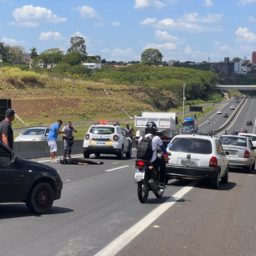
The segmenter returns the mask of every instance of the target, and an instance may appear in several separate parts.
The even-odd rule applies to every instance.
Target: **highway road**
[[[49,163],[47,159],[41,161],[58,169],[64,182],[62,198],[54,203],[54,207],[49,214],[37,216],[32,215],[23,204],[0,204],[0,256],[89,256],[93,255],[146,256],[163,255],[192,256],[218,255],[233,256],[256,256],[256,199],[255,195],[256,175],[243,172],[231,172],[229,184],[221,186],[219,190],[212,190],[205,181],[198,182],[170,180],[162,199],[155,199],[152,194],[147,204],[140,204],[137,198],[136,185],[133,178],[134,170],[134,159],[124,160],[118,160],[114,157],[103,157],[104,164],[99,166],[89,165],[63,165],[56,163]],[[230,130],[241,128],[249,117],[254,122],[256,115],[256,99],[248,99],[241,111],[240,115],[231,126]],[[250,129],[254,129],[253,125]]]

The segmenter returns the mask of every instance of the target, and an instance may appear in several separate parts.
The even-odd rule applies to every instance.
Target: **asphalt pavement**
[[[230,172],[230,182],[226,185],[221,185],[219,190],[211,189],[207,181],[196,182],[188,181],[170,180],[162,199],[157,199],[151,194],[148,203],[144,204],[139,203],[134,178],[134,158],[122,160],[107,156],[101,159],[105,163],[101,165],[63,165],[56,163],[48,163],[48,159],[40,161],[57,168],[64,182],[63,192],[60,200],[55,201],[52,209],[49,214],[38,216],[32,215],[23,203],[0,204],[0,256],[68,256],[115,255],[162,256],[166,255],[183,256],[220,255],[231,256],[256,256],[256,200],[255,193],[256,175],[240,171]],[[255,120],[256,99],[249,99],[241,111],[240,117],[235,120],[233,125],[230,129],[240,128],[248,118]],[[254,125],[250,129],[255,129]]]

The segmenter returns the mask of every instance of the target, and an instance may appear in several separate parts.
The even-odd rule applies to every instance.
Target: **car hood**
[[[29,168],[33,170],[34,171],[44,171],[52,174],[56,174],[58,173],[56,169],[47,165],[33,161],[24,159],[17,156],[15,158],[15,164],[19,165],[24,168],[24,166],[27,170]]]

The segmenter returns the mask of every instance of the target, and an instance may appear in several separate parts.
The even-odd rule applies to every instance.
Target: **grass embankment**
[[[197,104],[206,102],[202,100],[198,101],[193,100],[192,92],[197,91],[201,91],[201,98],[205,98],[207,87],[210,92],[213,75],[206,73],[181,69],[180,75],[177,69],[140,67],[136,66],[123,70],[111,71],[104,70],[95,73],[88,79],[72,78],[68,78],[65,74],[56,76],[56,74],[38,73],[31,71],[23,71],[18,68],[10,67],[4,67],[0,68],[0,98],[11,98],[13,107],[24,122],[29,125],[48,125],[58,119],[63,119],[65,123],[69,120],[73,121],[79,131],[77,137],[82,138],[90,123],[89,121],[101,119],[121,120],[122,125],[129,120],[131,121],[128,116],[140,115],[141,111],[168,111],[177,112],[181,111],[180,105],[182,86],[186,81],[186,97],[190,100],[185,103]],[[24,126],[22,123],[16,120],[13,127],[19,127]],[[206,100],[218,101],[220,100],[210,96],[207,94]]]

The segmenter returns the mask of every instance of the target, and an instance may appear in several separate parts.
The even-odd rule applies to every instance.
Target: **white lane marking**
[[[256,117],[254,123],[253,133],[255,133],[256,125]]]
[[[117,254],[119,252],[148,227],[164,213],[170,208],[179,200],[192,190],[195,183],[191,183],[190,186],[188,186],[184,187],[175,193],[172,197],[172,198],[165,202],[161,204],[142,219],[129,229],[114,240],[95,255],[96,256],[113,256]]]
[[[131,166],[127,165],[123,165],[125,166],[121,166],[119,167],[106,170],[105,171],[105,172],[109,172],[117,170],[127,168]]]

